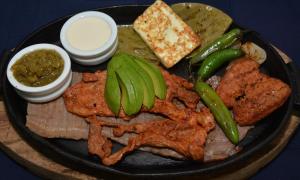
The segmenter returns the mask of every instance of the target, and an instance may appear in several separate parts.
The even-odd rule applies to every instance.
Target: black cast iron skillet
[[[88,155],[86,141],[78,141],[62,139],[49,139],[43,138],[32,132],[25,126],[26,116],[27,102],[18,96],[4,74],[9,61],[8,54],[2,61],[1,67],[2,79],[1,83],[4,101],[6,106],[10,121],[20,134],[32,145],[38,150],[47,156],[58,162],[80,171],[94,175],[98,177],[110,178],[114,177],[125,178],[178,178],[195,177],[193,178],[207,177],[238,168],[249,161],[253,155],[269,144],[280,132],[280,131],[289,120],[295,105],[300,105],[298,89],[299,85],[296,80],[298,75],[297,68],[291,63],[286,65],[281,58],[276,52],[268,43],[261,39],[257,33],[250,31],[244,36],[244,41],[251,40],[266,50],[268,59],[262,66],[263,71],[273,77],[281,79],[292,87],[293,93],[282,107],[260,122],[255,127],[239,145],[243,150],[239,153],[230,157],[226,160],[210,163],[200,163],[187,160],[181,161],[157,156],[146,152],[136,151],[128,155],[119,163],[111,167],[103,166],[100,162],[98,158]],[[70,16],[56,20],[31,34],[15,48],[11,55],[30,45],[38,43],[51,43],[60,45],[59,38],[60,30],[63,24]],[[112,16],[118,24],[130,24],[144,11],[147,6],[123,6],[97,9]],[[188,77],[187,61],[183,61],[169,70],[171,72],[184,77]],[[93,71],[97,69],[105,69],[107,64],[91,67],[84,67],[77,64],[73,63],[71,68],[75,71]],[[113,151],[123,146],[116,143],[115,142]]]

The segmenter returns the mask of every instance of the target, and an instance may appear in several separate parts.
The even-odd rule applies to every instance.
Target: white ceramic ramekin
[[[104,62],[110,58],[115,52],[117,48],[118,41],[117,34],[118,33],[117,26],[114,20],[108,15],[104,13],[96,11],[87,11],[75,15],[65,22],[61,30],[60,35],[60,40],[62,44],[65,49],[69,54],[74,61],[80,64],[85,65],[96,65]],[[68,29],[71,25],[73,23],[83,18],[88,18],[86,17],[91,17],[98,18],[105,21],[109,26],[111,30],[111,35],[107,41],[101,46],[98,48],[94,50],[82,50],[72,47],[67,38],[67,33]]]
[[[67,53],[63,49],[58,46],[50,44],[36,44],[27,47],[23,49],[16,54],[14,56],[10,61],[8,65],[6,74],[8,79],[10,83],[16,90],[16,91],[20,96],[29,101],[39,103],[50,101],[60,96],[66,89],[70,84],[72,75],[71,70],[71,62],[69,57]],[[33,87],[27,86],[23,84],[16,80],[11,69],[13,64],[18,60],[24,55],[31,52],[43,49],[48,49],[53,50],[60,54],[64,62],[64,68],[60,76],[54,81],[47,85],[38,87]]]

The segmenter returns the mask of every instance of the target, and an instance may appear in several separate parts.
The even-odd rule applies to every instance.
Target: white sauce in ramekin
[[[93,50],[94,50],[104,45],[109,39],[111,35],[111,28],[108,23],[104,20],[99,18],[93,17],[86,17],[78,20],[72,23],[69,27],[66,32],[67,39],[72,47],[77,49],[86,51]]]
[[[73,61],[82,65],[90,66],[99,64],[104,62],[111,58],[115,52],[117,48],[118,44],[118,31],[117,26],[113,18],[106,14],[101,12],[95,11],[86,11],[77,14],[73,16],[65,22],[61,29],[60,36],[60,40],[62,45],[70,55]]]

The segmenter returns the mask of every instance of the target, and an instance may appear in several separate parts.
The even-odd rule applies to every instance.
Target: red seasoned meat
[[[289,86],[285,83],[278,79],[270,77],[264,74],[259,71],[259,64],[253,60],[246,58],[242,58],[232,63],[230,67],[228,68],[217,89],[217,92],[227,107],[232,108],[235,120],[237,121],[239,125],[251,125],[262,119],[271,113],[282,105],[286,101],[290,94],[291,90]]]

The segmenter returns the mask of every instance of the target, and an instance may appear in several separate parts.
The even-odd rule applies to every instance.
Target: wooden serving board
[[[55,162],[48,158],[31,147],[25,140],[20,137],[16,131],[12,126],[6,114],[4,103],[0,100],[0,148],[9,156],[20,164],[25,167],[30,171],[37,175],[48,179],[50,176],[52,180],[53,179],[97,179],[89,175],[78,172]],[[271,161],[280,153],[287,144],[289,140],[293,134],[296,130],[300,122],[300,117],[292,114],[290,121],[283,130],[280,137],[277,138],[254,157],[242,167],[238,170],[223,173],[211,178],[216,180],[220,179],[224,180],[245,179],[249,178]],[[278,51],[285,61],[287,63],[291,62],[290,58],[283,53],[275,47]]]

